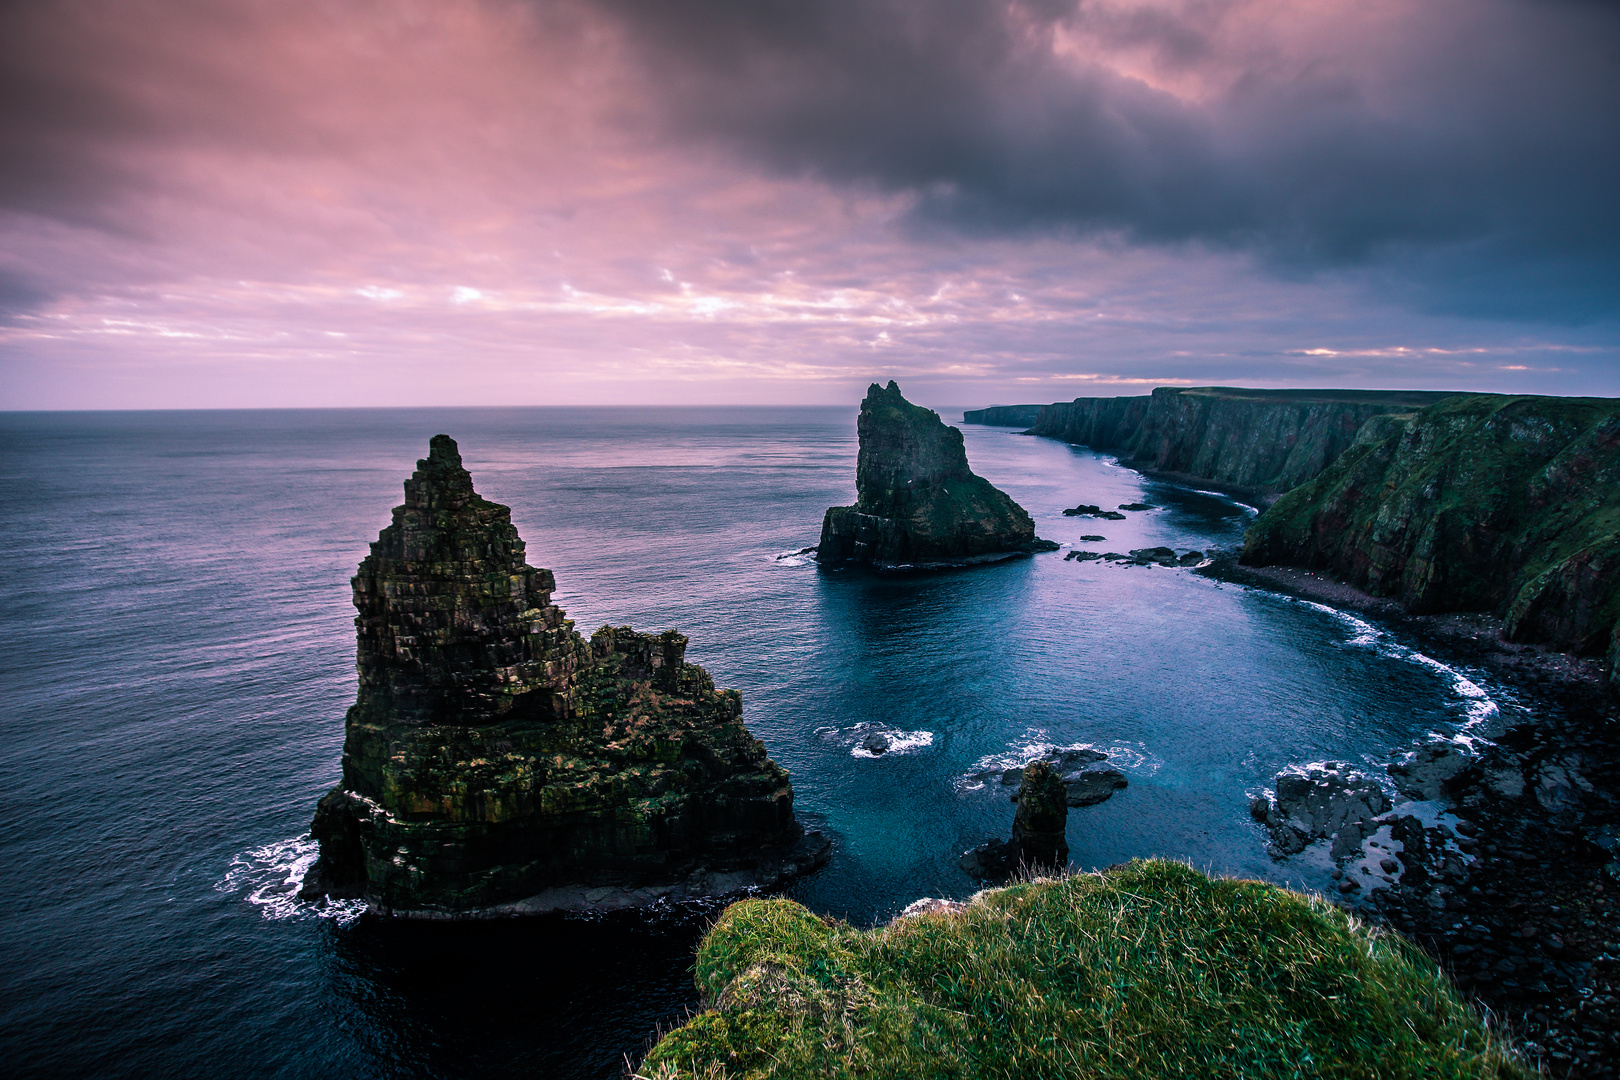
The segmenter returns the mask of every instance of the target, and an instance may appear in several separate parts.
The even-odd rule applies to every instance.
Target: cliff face
[[[893,380],[886,388],[871,384],[858,419],[857,502],[854,506],[828,508],[817,556],[823,562],[853,561],[877,565],[903,565],[980,558],[1026,551],[1055,549],[1057,545],[1036,539],[1032,517],[1012,499],[968,468],[961,432],[944,424],[936,413],[907,402]]]
[[[740,695],[716,689],[704,669],[683,662],[687,639],[671,630],[657,637],[605,626],[586,641],[551,600],[553,574],[529,566],[507,508],[478,497],[451,438],[440,435],[405,486],[406,498],[354,577],[360,694],[347,716],[342,782],[320,801],[312,829],[322,854],[305,881],[303,894],[362,897],[384,913],[443,917],[633,905],[664,896],[730,892],[747,885],[775,883],[814,864],[825,848],[800,841],[788,775],[742,725]]]
[[[1009,406],[993,406],[976,410],[968,410],[964,412],[964,423],[997,426],[1011,426],[1027,428],[1036,423],[1039,417],[1039,412],[1045,406],[1035,405],[1013,405]]]
[[[1374,416],[1410,413],[1444,398],[1445,394],[1420,392],[1255,390],[1213,387],[1187,389],[1157,388],[1147,397],[1087,398],[1043,407],[1030,432],[1097,449],[1118,450],[1122,461],[1152,470],[1178,474],[1263,496],[1279,494],[1316,476],[1356,440],[1359,431]]]
[[[1620,656],[1615,620],[1620,619],[1620,403],[1613,400],[1469,395],[1429,407],[1405,422],[1371,431],[1314,481],[1287,493],[1254,524],[1247,537],[1241,561],[1253,565],[1281,563],[1326,567],[1369,593],[1397,598],[1415,613],[1486,610],[1503,616],[1508,637],[1583,653],[1611,652],[1611,666]]]

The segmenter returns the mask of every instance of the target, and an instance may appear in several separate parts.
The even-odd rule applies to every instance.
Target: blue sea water
[[[746,722],[793,775],[799,811],[836,840],[831,865],[792,893],[816,910],[870,924],[923,895],[965,897],[976,887],[955,865],[961,851],[1009,828],[1008,790],[981,776],[1057,747],[1098,747],[1129,776],[1131,786],[1100,806],[1070,811],[1070,856],[1083,869],[1162,854],[1214,871],[1322,887],[1305,868],[1271,861],[1246,805],[1286,765],[1324,759],[1377,761],[1430,731],[1453,731],[1494,707],[1486,680],[1433,663],[1381,630],[1322,607],[1172,569],[1064,561],[1060,552],[962,570],[900,575],[824,570],[794,552],[816,542],[824,508],[853,501],[854,409],[553,409],[0,414],[0,1005],[0,1053],[10,1076],[612,1077],[691,1006],[690,951],[713,909],[465,926],[395,925],[294,900],[315,799],[338,779],[343,714],[355,691],[349,580],[434,432],[453,434],[482,495],[510,505],[533,564],[555,570],[559,601],[585,633],[605,623],[689,634],[689,658],[744,695]],[[1254,512],[1229,498],[1150,481],[1105,456],[1000,428],[963,427],[972,466],[1033,512],[1041,536],[1091,550],[1234,547]],[[1119,522],[1061,516],[1063,506],[1154,504]],[[895,751],[873,758],[858,748],[866,724],[898,731]]]

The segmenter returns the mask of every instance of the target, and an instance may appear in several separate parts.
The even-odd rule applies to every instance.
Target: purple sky
[[[1153,385],[1360,386],[1620,395],[1620,8],[1601,0],[147,0],[12,0],[0,9],[0,409],[467,404],[855,402],[871,379],[894,377],[919,400],[976,405],[1144,392]]]

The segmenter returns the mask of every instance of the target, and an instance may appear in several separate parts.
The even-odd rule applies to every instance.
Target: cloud
[[[1378,268],[1372,283],[1436,309],[1576,320],[1620,309],[1620,215],[1611,191],[1620,163],[1620,6],[1514,0],[1017,0],[1003,4],[941,0],[595,0],[636,44],[675,128],[734,148],[782,173],[916,193],[915,222],[984,233],[1066,229],[1152,243],[1195,243],[1256,252],[1279,273]]]
[[[463,402],[843,400],[884,371],[933,390],[935,401],[1057,397],[1151,383],[1364,384],[1619,392],[1615,214],[1606,195],[1615,143],[1611,6],[1548,0],[1092,0],[1044,3],[893,0],[16,0],[0,5],[0,406]]]

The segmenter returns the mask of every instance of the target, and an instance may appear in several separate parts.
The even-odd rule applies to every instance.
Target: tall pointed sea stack
[[[828,508],[817,555],[822,563],[855,562],[884,566],[977,561],[1025,552],[1056,549],[1058,544],[1036,538],[1032,517],[1014,500],[969,469],[960,430],[944,425],[937,413],[908,402],[892,380],[886,388],[871,384],[858,419],[857,502],[854,506]]]
[[[551,599],[553,574],[528,565],[508,508],[477,496],[452,439],[439,434],[405,486],[406,496],[354,577],[360,694],[347,716],[342,782],[319,801],[311,832],[322,849],[303,886],[303,896],[363,897],[379,912],[422,917],[456,917],[627,907],[666,897],[725,894],[750,885],[774,885],[825,860],[826,842],[817,833],[805,838],[793,814],[790,779],[743,726],[738,692],[717,691],[704,669],[683,662],[687,639],[671,630],[658,637],[604,626],[586,642]]]

